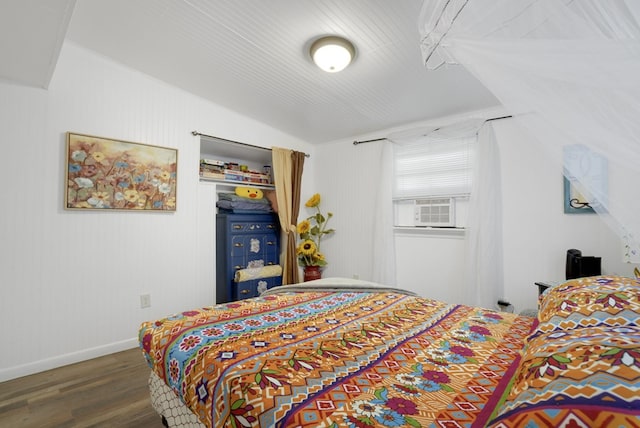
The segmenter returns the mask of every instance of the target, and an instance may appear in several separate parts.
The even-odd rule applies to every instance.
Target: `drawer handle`
[[[267,227],[269,229],[275,229],[275,226],[272,224],[268,224]]]
[[[271,241],[269,241],[268,240],[267,245],[275,245],[275,242]]]
[[[249,294],[250,291],[245,289],[243,290],[242,291],[241,289],[240,294]]]
[[[234,246],[237,247],[243,247],[243,244],[241,243],[235,243]]]
[[[274,262],[268,262],[267,265],[274,265]]]
[[[237,230],[242,229],[242,225],[239,225],[235,224],[234,223],[233,228]]]
[[[238,265],[234,266],[234,269],[239,270],[239,269],[243,269],[243,266],[241,265]]]

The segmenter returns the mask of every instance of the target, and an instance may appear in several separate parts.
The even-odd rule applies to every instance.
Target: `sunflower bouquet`
[[[322,238],[326,235],[334,232],[334,229],[327,228],[327,224],[333,215],[330,211],[325,218],[320,209],[321,195],[316,193],[306,202],[305,206],[309,208],[315,208],[317,213],[300,222],[297,226],[297,232],[301,241],[297,248],[297,254],[300,266],[325,266],[327,263],[324,256],[320,251],[320,243]]]

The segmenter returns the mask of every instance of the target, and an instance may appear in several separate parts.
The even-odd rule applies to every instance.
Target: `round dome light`
[[[318,67],[327,72],[338,72],[347,67],[355,56],[355,49],[352,43],[343,38],[335,36],[327,36],[317,40],[311,45],[310,52],[312,58],[314,62]]]

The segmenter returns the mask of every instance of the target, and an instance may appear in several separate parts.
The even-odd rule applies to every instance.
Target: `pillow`
[[[575,279],[548,290],[540,298],[540,304],[538,316],[540,322],[535,333],[541,333],[585,327],[608,326],[640,326],[640,280],[615,276],[595,276]]]
[[[508,396],[489,425],[492,428],[523,427],[623,427],[640,426],[640,395],[636,392],[640,379],[640,327],[606,327],[584,328],[542,334],[529,341],[515,376]]]
[[[640,377],[640,283],[637,279],[612,276],[597,276],[572,280],[548,290],[541,296],[537,328],[528,339],[508,396],[488,426],[494,428],[558,426],[595,427],[614,426],[640,426],[640,397],[637,393]]]

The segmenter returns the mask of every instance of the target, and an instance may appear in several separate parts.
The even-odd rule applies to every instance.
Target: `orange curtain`
[[[279,220],[282,232],[285,238],[283,248],[283,284],[300,283],[296,251],[296,226],[299,213],[301,184],[305,154],[288,149],[272,147],[272,155],[273,171]]]

